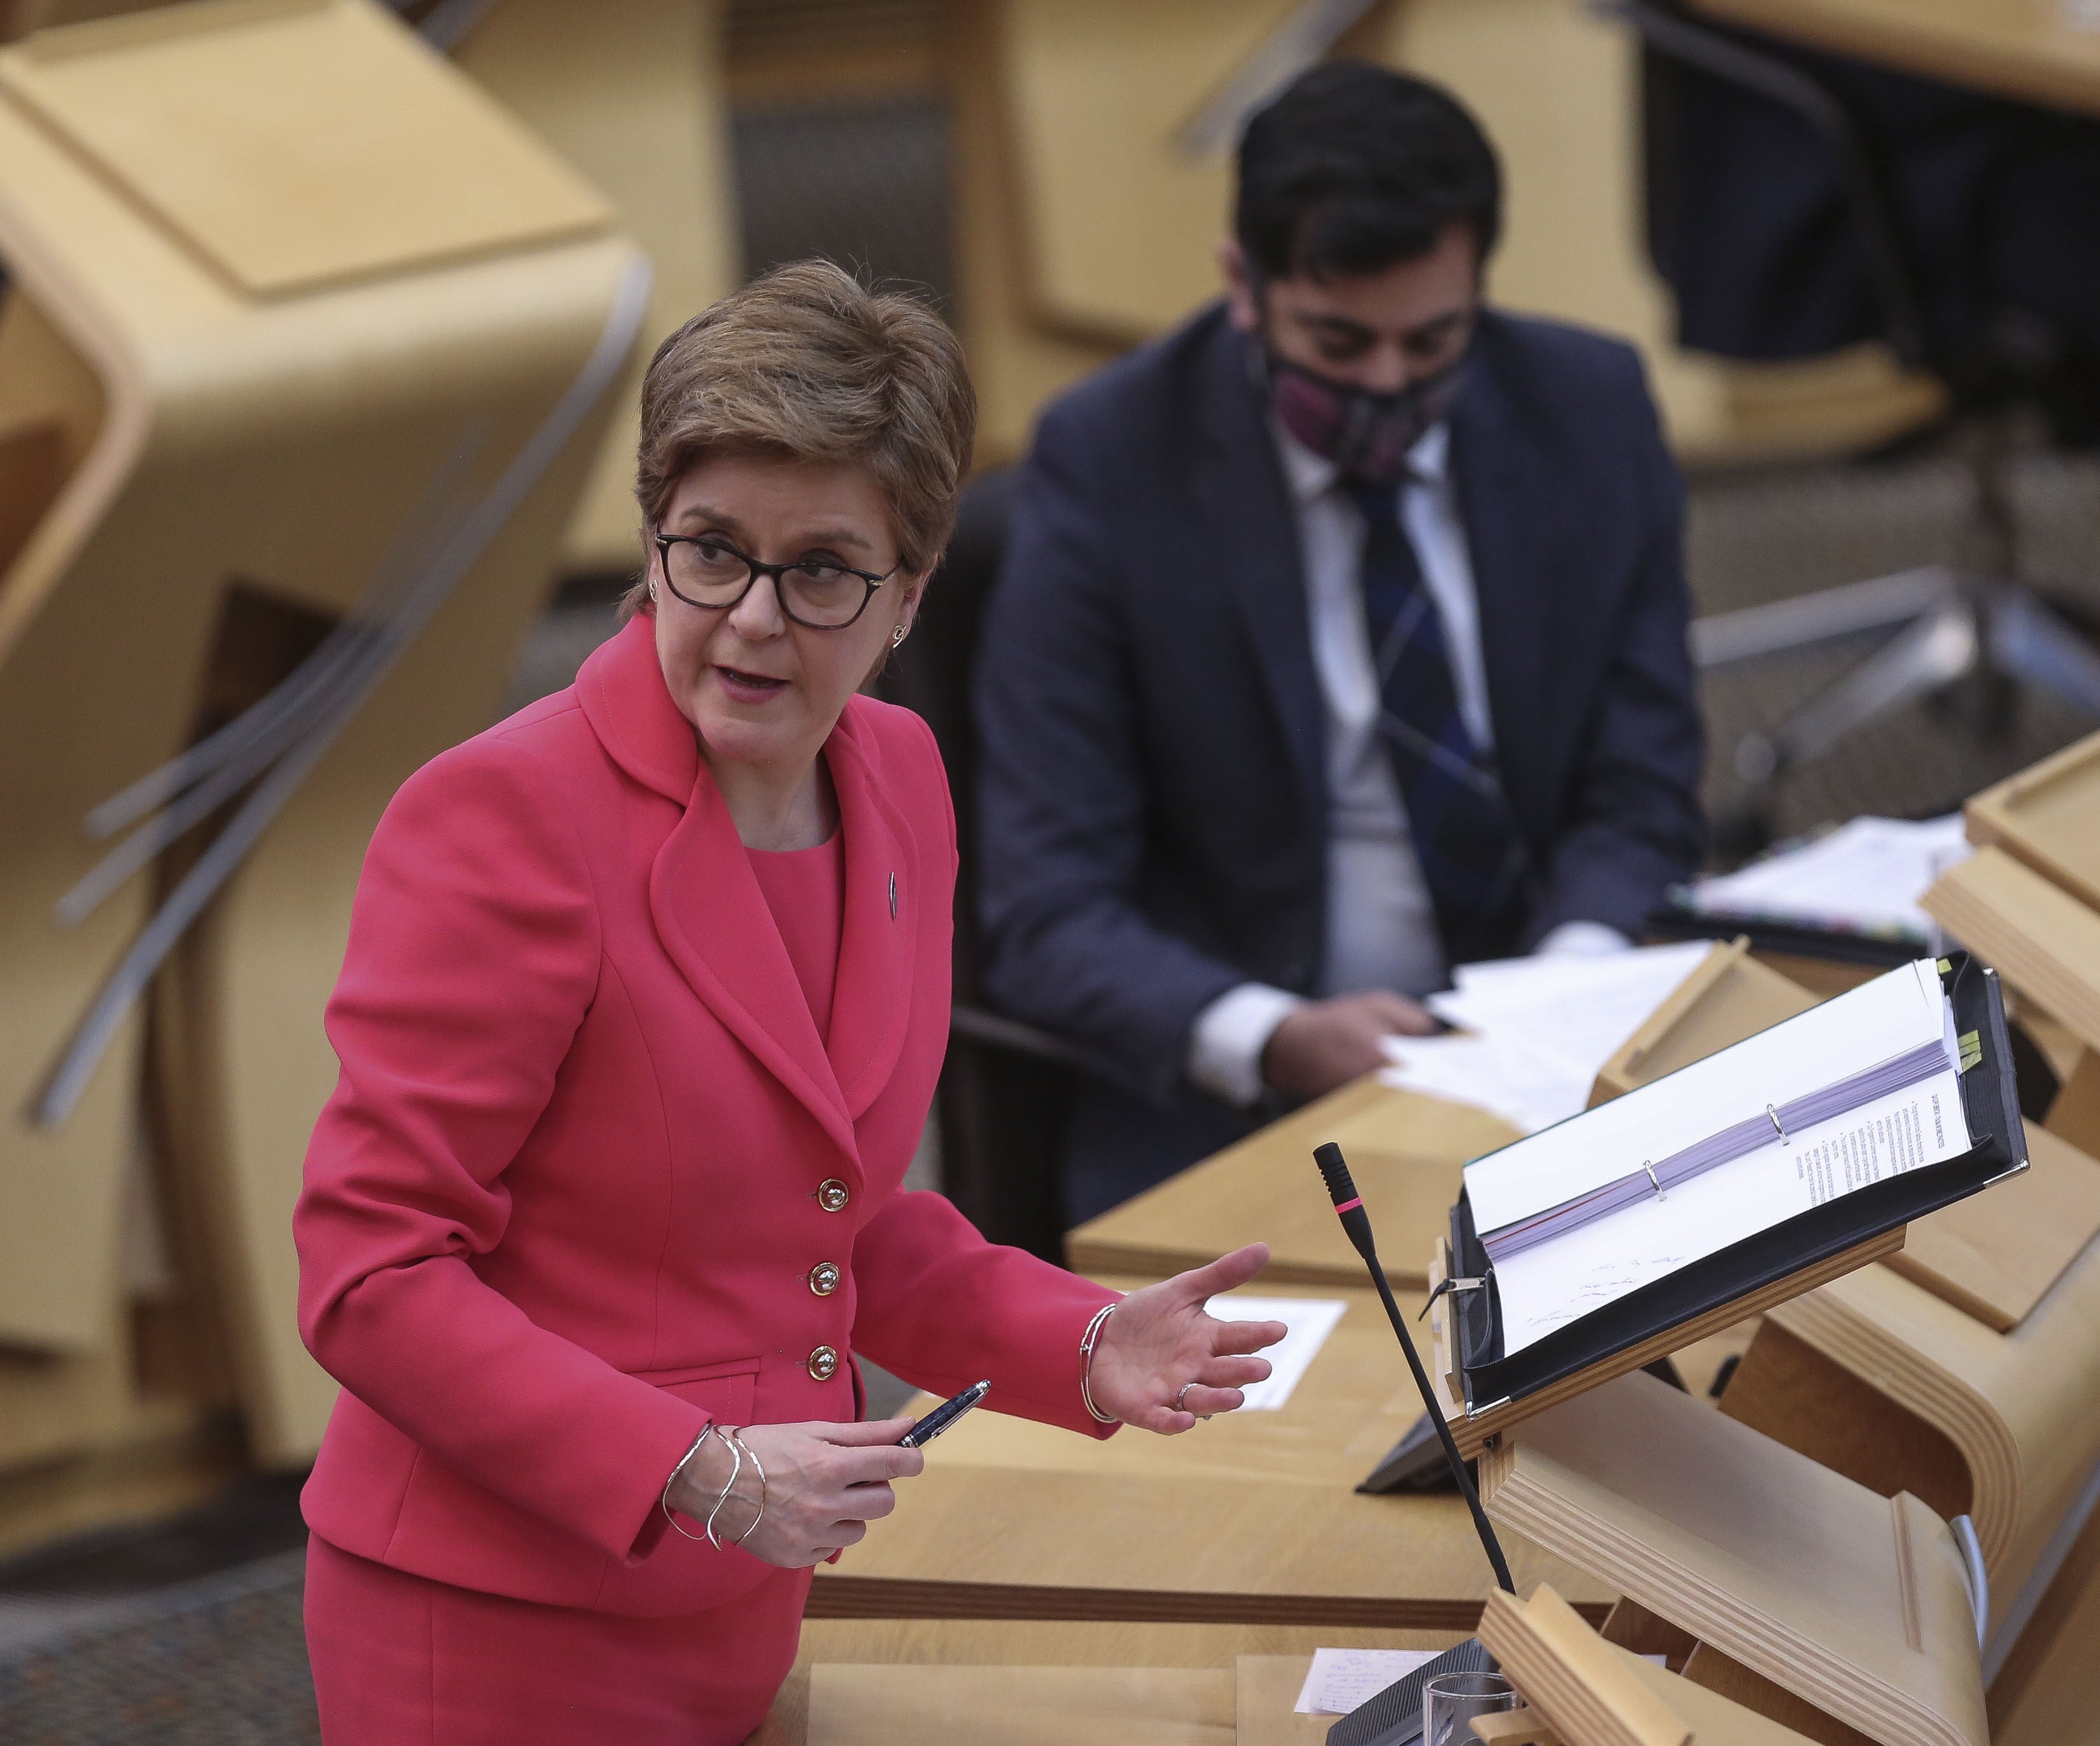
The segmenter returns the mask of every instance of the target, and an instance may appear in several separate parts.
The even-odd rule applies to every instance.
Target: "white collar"
[[[1335,463],[1317,454],[1289,432],[1272,413],[1268,422],[1277,442],[1286,483],[1294,497],[1303,505],[1326,496],[1335,486],[1340,471]],[[1448,420],[1440,420],[1424,433],[1407,453],[1410,473],[1424,484],[1441,488],[1446,481],[1449,463],[1449,431]]]

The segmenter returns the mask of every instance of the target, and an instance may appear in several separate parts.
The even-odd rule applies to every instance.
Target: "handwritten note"
[[[1437,1656],[1441,1651],[1425,1651],[1318,1648],[1295,1707],[1299,1714],[1345,1715]]]

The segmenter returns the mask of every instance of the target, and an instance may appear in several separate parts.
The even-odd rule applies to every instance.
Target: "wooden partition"
[[[70,384],[66,443],[85,444],[0,581],[0,733],[19,750],[0,767],[0,1339],[74,1350],[104,1349],[123,1307],[116,1223],[124,1175],[149,1108],[165,1167],[206,1244],[190,1275],[218,1294],[254,1448],[266,1461],[299,1461],[315,1445],[334,1390],[298,1345],[289,1218],[307,1132],[336,1074],[320,1022],[365,842],[392,789],[421,762],[492,720],[519,639],[545,596],[556,547],[602,431],[604,388],[630,350],[646,272],[595,192],[371,0],[216,0],[34,34],[0,55],[0,251],[45,383]],[[53,908],[105,851],[82,835],[85,816],[259,698],[351,617],[386,656],[319,712],[289,715],[254,742],[286,798],[160,979],[148,1098],[135,1010],[74,1100],[46,1101],[65,1050],[140,929],[226,822],[225,811],[123,882],[74,929],[60,926]],[[21,390],[0,371],[0,406]]]
[[[1961,1554],[1947,1524],[1912,1496],[1884,1498],[1646,1376],[1626,1376],[1531,1420],[1481,1460],[1481,1491],[1493,1519],[1558,1552],[1737,1666],[1850,1731],[1886,1746],[1983,1746],[1988,1737],[1977,1629]]]
[[[634,357],[610,395],[611,414],[559,555],[565,572],[598,574],[633,570],[642,561],[633,488],[641,378],[654,347],[690,317],[736,287],[739,259],[730,174],[725,60],[728,8],[723,0],[624,0],[614,6],[579,6],[571,0],[505,0],[485,10],[452,53],[455,62],[606,197],[622,230],[648,253],[655,272],[649,307]]]
[[[1908,1490],[1946,1515],[1972,1514],[1992,1582],[1994,1642],[2019,1624],[2031,1585],[2046,1582],[2062,1549],[2056,1543],[2100,1458],[2100,1418],[2089,1410],[2100,1381],[2100,1162],[2033,1122],[2028,1123],[2029,1169],[1908,1227],[1901,1251],[1769,1311],[1723,1397],[1723,1411],[1884,1494]],[[1630,1086],[1752,1034],[1811,997],[1732,949],[1701,968],[1600,1075],[1599,1089]]]

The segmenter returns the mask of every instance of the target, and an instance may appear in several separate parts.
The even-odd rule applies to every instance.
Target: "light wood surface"
[[[1348,1309],[1283,1409],[1222,1415],[1173,1439],[1125,1429],[1104,1443],[986,1410],[970,1415],[930,1449],[925,1474],[899,1490],[898,1510],[815,1579],[811,1614],[1271,1620],[1469,1629],[1493,1580],[1456,1494],[1360,1496],[1352,1489],[1415,1421],[1420,1406],[1374,1293],[1321,1290]],[[1563,1563],[1512,1543],[1511,1557],[1530,1580],[1550,1580],[1578,1605],[1601,1607],[1609,1594]],[[1264,1293],[1292,1294],[1264,1280]]]
[[[454,77],[378,6],[343,0],[201,0],[201,3],[39,33],[0,58],[0,84],[245,293],[261,297],[603,231],[610,216],[604,201],[494,104]],[[384,89],[391,100],[377,105],[359,99]]]
[[[990,1746],[1060,1746],[1076,1738],[1107,1746],[1233,1746],[1237,1731],[1236,1676],[1228,1669],[819,1664],[810,1669],[807,1739],[810,1746],[924,1746],[924,1743],[982,1741]]]
[[[2090,1156],[2100,1156],[2100,1051],[2080,1048],[2075,1064],[2061,1079],[2058,1093],[2050,1105],[2044,1126],[2046,1131]]]
[[[1430,1247],[1449,1231],[1449,1213],[1462,1185],[1462,1163],[1519,1138],[1517,1130],[1487,1112],[1382,1085],[1374,1074],[1338,1090],[1069,1233],[1066,1247],[1070,1264],[1082,1271],[1123,1271],[1158,1276],[1201,1264],[1249,1241],[1266,1241],[1273,1253],[1264,1284],[1361,1285],[1365,1267],[1342,1231],[1312,1160],[1314,1147],[1330,1139],[1341,1147],[1374,1226],[1381,1262],[1396,1289],[1423,1287]]]
[[[1639,1659],[1604,1642],[1549,1585],[1542,1585],[1527,1602],[1501,1589],[1489,1598],[1480,1628],[1480,1638],[1511,1682],[1569,1746],[1688,1746],[1691,1730],[1675,1708],[1631,1669]]]
[[[166,199],[156,177],[107,170],[64,142],[23,93],[61,89],[81,126],[102,125],[95,64],[108,44],[125,82],[158,55],[187,76],[185,103],[240,108],[245,82],[338,28],[364,48],[298,71],[286,89],[341,81],[318,119],[358,107],[425,142],[457,125],[470,193],[499,143],[519,161],[518,186],[567,186],[574,177],[368,0],[331,0],[325,9],[199,6],[29,41],[0,55],[0,244],[19,297],[73,352],[101,395],[91,445],[15,557],[0,588],[0,737],[40,754],[7,765],[0,855],[0,1103],[8,1112],[0,1154],[0,1338],[78,1348],[99,1339],[117,1295],[114,1209],[142,1099],[137,1025],[117,1043],[72,1120],[47,1134],[24,1125],[35,1086],[146,912],[160,874],[143,873],[73,933],[53,925],[53,904],[102,852],[81,835],[82,815],[182,749],[229,675],[228,613],[243,599],[287,619],[324,625],[359,599],[385,548],[470,429],[486,433],[462,488],[488,490],[595,345],[633,250],[609,234],[497,250],[496,201],[458,252],[418,232],[409,272],[390,274],[365,243],[393,221],[341,198],[324,214],[360,279],[309,287],[289,267],[257,298],[207,257],[238,193],[260,232],[267,184],[236,177],[196,222],[184,206],[203,148],[192,138],[170,153]],[[170,1171],[210,1227],[209,1280],[227,1304],[252,1445],[267,1464],[309,1456],[335,1391],[298,1346],[289,1218],[307,1130],[337,1072],[319,1018],[340,962],[351,892],[371,827],[400,780],[492,718],[517,643],[541,603],[555,546],[599,435],[589,418],[293,800],[161,980],[156,1031]],[[454,161],[435,150],[417,166],[422,214],[453,198]],[[360,184],[368,207],[395,208],[391,170]],[[368,128],[338,141],[346,176],[370,140]],[[249,106],[245,127],[278,113],[274,97]],[[296,224],[258,249],[298,244]]]
[[[610,201],[620,228],[648,253],[655,273],[648,316],[628,373],[609,396],[614,411],[562,546],[561,562],[568,572],[616,572],[635,569],[642,561],[633,488],[641,379],[655,346],[691,316],[732,290],[739,281],[740,252],[730,187],[728,105],[725,94],[726,7],[721,0],[623,0],[616,6],[579,7],[571,0],[505,0],[487,9],[453,53],[454,62]]]
[[[1299,1714],[1295,1707],[1312,1663],[1311,1655],[1242,1655],[1235,1659],[1237,1739],[1239,1746],[1322,1746],[1337,1718],[1329,1714]]]
[[[1039,410],[1053,397],[1123,351],[1127,338],[1071,331],[1043,316],[1034,289],[1028,192],[1021,175],[1003,46],[1003,7],[976,0],[947,12],[943,86],[952,117],[955,264],[958,290],[955,326],[964,343],[981,405],[975,464],[986,468],[1016,462],[1027,451]]]
[[[62,931],[52,922],[52,905],[86,864],[78,821],[86,807],[182,745],[191,701],[187,665],[209,634],[220,578],[165,568],[150,588],[123,589],[98,601],[59,588],[80,544],[120,491],[143,446],[152,404],[142,360],[77,293],[68,263],[42,242],[7,197],[24,162],[7,144],[49,150],[0,95],[0,246],[12,280],[0,305],[0,431],[42,451],[37,478],[18,477],[10,503],[10,541],[0,552],[0,744],[36,751],[0,762],[0,1342],[37,1352],[84,1354],[105,1344],[118,1301],[119,1208],[136,1134],[138,1030],[128,1027],[64,1129],[38,1130],[27,1119],[41,1079],[99,978],[143,919],[145,892],[126,892],[78,930]]]
[[[2000,1333],[1884,1267],[1867,1270],[1774,1311],[1771,1319],[1945,1434],[1963,1456],[1973,1487],[1970,1509],[2003,1612],[2032,1579],[2053,1535],[2100,1459],[2100,1417],[2092,1409],[2100,1394],[2100,1242],[2089,1244],[2030,1315],[2010,1332]]]
[[[1714,17],[1817,47],[1955,85],[2049,107],[2100,114],[2100,22],[2077,0],[1692,0],[1696,8]]]
[[[1483,1496],[1498,1523],[1542,1540],[1683,1629],[1886,1746],[1982,1746],[1987,1737],[1979,1650],[1959,1553],[1947,1525],[1911,1496],[1885,1499],[1647,1377],[1630,1376],[1564,1403],[1490,1452],[1480,1464]]]
[[[2091,908],[2100,908],[2100,733],[2095,733],[1972,797],[1963,807],[1966,835],[1976,845],[1996,846],[2048,877]]]
[[[1817,997],[1751,957],[1745,936],[1716,946],[1599,1071],[1590,1100],[1591,1107],[1652,1081],[1817,1005]]]
[[[2000,972],[2009,985],[2035,999],[2089,1048],[2100,1047],[2100,913],[2000,847],[1985,846],[1939,876],[1921,900],[1922,907],[1961,943]]]
[[[1910,1225],[1904,1250],[1885,1264],[1999,1333],[2018,1328],[2100,1231],[2100,1162],[2035,1123],[2024,1123],[2030,1168]]]
[[[812,1670],[827,1664],[1015,1667],[1073,1667],[1207,1669],[1237,1673],[1240,1689],[1260,1705],[1268,1733],[1248,1735],[1243,1708],[1242,1739],[1253,1746],[1268,1741],[1312,1746],[1323,1740],[1332,1717],[1278,1717],[1270,1707],[1283,1682],[1289,1681],[1288,1710],[1316,1647],[1440,1650],[1452,1646],[1462,1633],[1378,1630],[1345,1626],[959,1620],[806,1620],[795,1668],[752,1746],[801,1746],[805,1739]]]

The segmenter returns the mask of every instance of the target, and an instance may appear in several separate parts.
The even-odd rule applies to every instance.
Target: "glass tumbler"
[[[1499,1673],[1480,1672],[1454,1672],[1439,1675],[1423,1685],[1423,1746],[1478,1746],[1471,1724],[1478,1716],[1517,1708],[1524,1701],[1507,1678]]]

